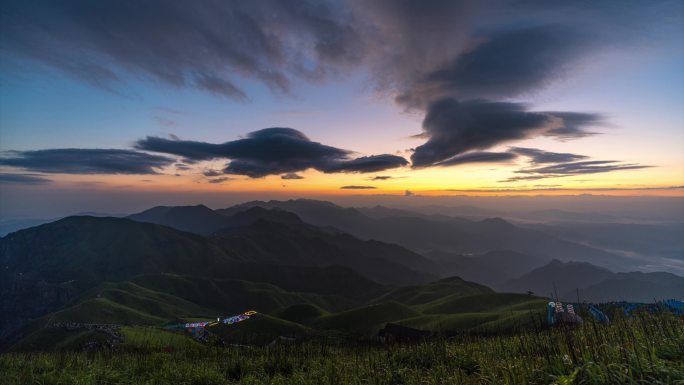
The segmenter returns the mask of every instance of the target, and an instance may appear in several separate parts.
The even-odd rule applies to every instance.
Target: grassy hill
[[[229,279],[211,279],[199,277],[190,277],[165,274],[163,275],[143,276],[133,279],[134,283],[157,292],[170,293],[191,303],[199,305],[206,309],[211,309],[219,314],[255,310],[261,313],[269,313],[294,304],[303,303],[310,303],[323,308],[337,311],[354,306],[355,302],[349,299],[339,296],[310,293],[300,293],[287,291],[273,284]]]
[[[219,324],[207,329],[229,343],[244,344],[266,344],[281,336],[289,338],[299,339],[312,337],[320,334],[315,330],[300,324],[275,317],[264,314],[256,314],[249,319],[235,324],[229,325]]]
[[[356,334],[371,335],[377,332],[386,322],[392,322],[416,316],[420,314],[418,311],[410,307],[394,301],[391,301],[382,303],[370,305],[334,314],[325,315],[317,319],[313,324],[316,328],[327,330],[335,330],[349,332]]]
[[[336,311],[358,303],[345,297],[361,298],[382,293],[382,286],[349,269],[332,266],[282,266],[277,259],[271,264],[253,262],[255,256],[235,253],[211,239],[156,224],[136,222],[129,219],[81,216],[67,218],[10,234],[0,240],[0,262],[4,268],[0,272],[0,342],[17,331],[29,321],[62,308],[104,282],[124,282],[142,275],[176,274],[210,278],[223,277],[282,285],[289,291],[309,292],[313,298],[319,293],[344,297],[316,303]],[[266,290],[247,290],[243,291],[252,293],[244,303],[228,302],[231,306],[203,301],[198,303],[229,310],[238,307],[260,305],[270,310],[299,302],[310,302],[310,298],[299,296],[296,301],[283,300],[283,295],[272,287]],[[221,293],[218,297],[226,299],[230,288],[222,288],[214,285]],[[120,293],[119,300],[127,304],[135,299],[130,292],[127,299]],[[149,302],[142,308],[161,306],[148,301],[159,301],[158,297],[144,299]],[[158,290],[174,296],[179,292],[165,288]],[[194,289],[187,284],[182,290],[185,294]],[[162,318],[168,318],[169,313],[160,312]],[[198,301],[199,296],[195,296],[191,301]]]
[[[547,299],[524,294],[506,293],[486,293],[466,296],[455,295],[451,295],[440,298],[425,304],[419,307],[422,312],[428,314],[440,314],[463,313],[482,312],[532,310],[542,308],[548,303]]]
[[[374,302],[393,301],[408,305],[422,305],[441,298],[453,296],[459,297],[469,295],[484,293],[494,293],[491,289],[486,286],[466,281],[458,277],[451,277],[423,285],[418,285],[402,287],[393,290],[385,294],[374,300]]]
[[[319,318],[328,315],[330,313],[321,308],[311,304],[295,304],[279,311],[275,315],[280,318],[305,325],[309,325]]]

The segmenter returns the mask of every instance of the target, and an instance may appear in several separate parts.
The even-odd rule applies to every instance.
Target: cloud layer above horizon
[[[521,156],[530,160],[530,167],[520,169],[516,180],[646,168],[642,165],[602,160],[587,160],[587,156],[513,147],[502,153],[492,149],[537,136],[569,141],[597,134],[597,129],[608,124],[602,113],[582,111],[538,111],[523,99],[570,75],[591,56],[606,49],[632,49],[660,15],[678,11],[678,5],[670,1],[617,1],[568,3],[539,1],[413,0],[327,0],[316,2],[265,0],[206,1],[200,7],[188,1],[37,1],[10,1],[0,17],[0,52],[9,57],[38,62],[92,85],[114,91],[124,86],[131,75],[151,82],[203,91],[234,101],[247,102],[251,97],[241,83],[254,80],[278,95],[291,95],[299,82],[314,83],[358,73],[367,74],[373,88],[390,97],[398,108],[422,114],[422,124],[415,137],[426,141],[412,149],[411,167],[416,169],[478,163],[510,162]],[[190,164],[214,159],[227,162],[220,170],[206,169],[202,173],[217,183],[229,180],[223,174],[242,175],[255,178],[278,174],[287,181],[303,178],[297,173],[312,169],[325,173],[371,173],[410,165],[404,157],[392,154],[364,155],[310,140],[305,134],[292,128],[272,127],[248,133],[244,138],[218,143],[148,136],[135,142],[134,149],[50,149],[11,152],[0,157],[0,165],[34,172],[78,174],[156,174],[181,160],[180,170],[191,168]]]

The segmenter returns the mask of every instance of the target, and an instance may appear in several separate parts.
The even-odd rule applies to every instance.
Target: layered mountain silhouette
[[[533,270],[500,286],[500,290],[516,292],[522,292],[531,291],[539,295],[546,295],[568,301],[584,301],[601,302],[623,300],[647,303],[670,298],[680,298],[684,292],[684,278],[670,273],[663,272],[645,273],[641,272],[615,273],[603,268],[584,262],[563,262],[555,260],[547,265]]]
[[[623,257],[511,224],[499,218],[472,220],[386,208],[348,209],[323,201],[296,200],[288,201],[251,202],[216,211],[204,206],[156,207],[125,218],[76,216],[14,232],[0,239],[0,347],[18,343],[38,344],[51,322],[80,322],[158,325],[166,322],[228,314],[254,308],[261,313],[254,325],[308,335],[333,331],[367,335],[387,321],[428,330],[480,330],[517,327],[530,322],[530,312],[543,312],[549,297],[597,301],[618,300],[646,301],[682,295],[684,278],[666,273],[614,273],[603,266],[620,265]],[[531,291],[543,297],[497,292],[492,290],[523,293]],[[238,328],[224,331],[233,338]]]
[[[276,208],[297,214],[302,220],[313,225],[333,227],[363,239],[372,239],[397,244],[420,253],[435,251],[449,252],[463,254],[479,254],[497,250],[508,250],[542,258],[548,261],[555,259],[570,261],[586,261],[618,271],[634,270],[636,266],[634,260],[599,249],[568,241],[538,231],[517,226],[500,218],[492,218],[474,221],[465,219],[439,216],[435,217],[418,214],[408,215],[406,210],[383,210],[375,208],[374,212],[383,211],[383,215],[367,216],[360,210],[342,207],[329,202],[302,199],[285,201],[258,201],[248,202],[225,209],[216,210],[216,212],[228,216],[250,207]]]

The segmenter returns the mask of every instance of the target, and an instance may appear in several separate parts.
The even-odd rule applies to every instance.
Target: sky
[[[158,199],[169,204],[188,204],[204,197],[226,196],[226,202],[251,198],[312,196],[335,199],[355,196],[544,195],[627,195],[684,196],[684,4],[680,1],[413,1],[409,0],[253,1],[60,1],[4,1],[0,18],[0,217],[29,216],[72,210],[82,201],[84,210],[126,211]]]

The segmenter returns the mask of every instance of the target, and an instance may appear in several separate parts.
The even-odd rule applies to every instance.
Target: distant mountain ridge
[[[229,227],[248,226],[258,220],[266,220],[285,223],[303,223],[295,214],[279,209],[267,209],[256,206],[237,211],[232,216],[222,215],[203,205],[194,206],[157,206],[139,213],[130,215],[126,218],[141,222],[154,223],[197,234],[208,236],[219,230]]]
[[[583,300],[597,302],[620,300],[649,303],[654,301],[672,298],[682,298],[684,294],[684,278],[667,272],[646,273],[640,272],[614,273],[606,269],[585,262],[563,262],[555,260],[545,266],[535,269],[501,286],[501,290],[516,292],[522,292],[531,291],[540,295],[547,295],[569,301]]]
[[[407,213],[407,210],[374,209],[375,214],[382,211],[382,215],[368,216],[361,210],[342,207],[329,202],[301,199],[284,201],[257,201],[247,202],[224,209],[214,210],[219,214],[230,215],[250,207],[278,208],[298,215],[304,222],[319,226],[331,226],[363,239],[372,239],[400,245],[420,253],[438,251],[465,254],[479,254],[497,250],[509,250],[546,259],[550,262],[553,258],[569,261],[586,261],[616,270],[634,270],[636,266],[633,260],[595,248],[557,238],[539,231],[519,227],[499,218],[491,218],[473,221],[468,219],[448,217],[432,217],[421,214],[401,215]]]

